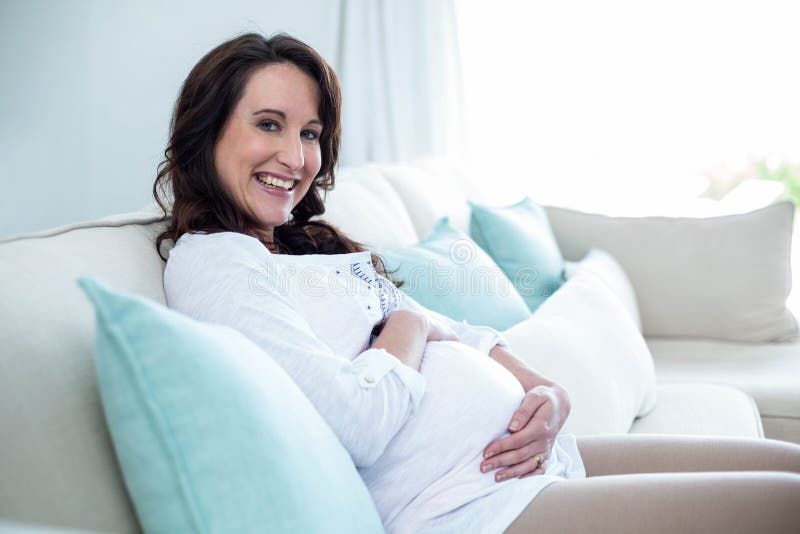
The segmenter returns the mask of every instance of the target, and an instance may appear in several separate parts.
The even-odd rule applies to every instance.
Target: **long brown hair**
[[[221,185],[213,160],[213,152],[231,113],[243,95],[246,84],[255,70],[268,64],[291,63],[315,80],[320,90],[319,117],[323,124],[320,142],[322,160],[320,169],[309,190],[293,210],[290,221],[273,229],[273,243],[261,242],[284,254],[330,254],[363,251],[364,247],[348,237],[334,226],[319,219],[308,220],[325,212],[323,194],[333,188],[341,135],[341,90],[336,74],[318,53],[305,43],[283,33],[267,38],[259,34],[249,33],[230,40],[214,48],[195,65],[184,82],[172,116],[170,138],[153,187],[155,200],[167,216],[171,210],[171,218],[166,229],[156,238],[156,250],[163,260],[161,245],[166,238],[176,242],[184,233],[195,232],[213,233],[227,231],[256,235],[257,222],[237,206]],[[373,254],[373,262],[380,273],[386,273],[381,260]]]

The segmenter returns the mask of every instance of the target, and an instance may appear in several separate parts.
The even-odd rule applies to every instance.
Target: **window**
[[[796,178],[800,192],[800,45],[797,35],[800,5],[790,1],[698,1],[644,2],[614,0],[600,1],[543,2],[462,0],[457,3],[460,44],[463,60],[466,135],[470,154],[494,184],[522,185],[538,202],[619,214],[706,214],[745,211],[768,204],[786,190],[783,182]]]

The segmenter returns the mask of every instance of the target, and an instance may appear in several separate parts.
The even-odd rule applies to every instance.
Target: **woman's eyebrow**
[[[283,112],[279,110],[271,109],[267,108],[263,108],[253,113],[253,115],[257,115],[263,113],[270,113],[275,114],[279,116],[285,120],[287,115]]]
[[[259,114],[266,113],[276,114],[284,120],[286,120],[286,115],[283,111],[267,108],[263,108],[253,113],[254,116]],[[307,122],[307,124],[315,124],[320,126],[324,126],[321,120],[317,119],[312,119]]]

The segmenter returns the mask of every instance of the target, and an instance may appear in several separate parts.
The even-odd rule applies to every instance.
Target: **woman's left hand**
[[[515,477],[525,477],[544,473],[547,465],[537,466],[536,455],[545,463],[548,459],[556,437],[566,419],[565,410],[561,409],[560,392],[550,386],[538,385],[527,392],[519,409],[514,413],[508,427],[511,435],[494,441],[488,445],[484,451],[484,460],[481,464],[481,471],[486,473],[495,469],[501,469],[494,475],[497,482]]]

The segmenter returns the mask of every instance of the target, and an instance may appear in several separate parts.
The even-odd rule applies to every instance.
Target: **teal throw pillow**
[[[201,323],[147,299],[113,290],[92,278],[82,277],[77,282],[94,305],[96,313],[95,363],[104,411],[128,490],[144,531],[178,533],[242,533],[287,532],[320,533],[383,532],[382,524],[369,494],[345,449],[311,404],[281,367],[245,336],[226,326]]]
[[[488,207],[470,202],[472,210],[470,228],[471,235],[475,242],[488,253],[510,279],[533,313],[540,305],[562,285],[565,280],[565,264],[544,209],[527,197],[518,203],[507,207]]]
[[[447,217],[438,220],[432,232],[416,245],[381,252],[381,256],[388,270],[395,271],[391,276],[404,282],[400,289],[425,307],[459,321],[464,320],[475,325],[486,325],[499,330],[504,330],[528,318],[530,314],[526,305],[509,280],[492,259],[465,234],[450,225]]]

